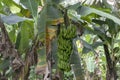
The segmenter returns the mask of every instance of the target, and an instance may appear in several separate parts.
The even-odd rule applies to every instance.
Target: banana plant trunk
[[[109,49],[108,51],[108,47],[105,43],[104,45],[104,50],[106,58],[107,66],[106,79],[107,80],[117,80],[117,76],[115,68],[115,64],[111,57],[110,56]]]

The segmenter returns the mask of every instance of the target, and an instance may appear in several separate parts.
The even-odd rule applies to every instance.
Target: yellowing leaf
[[[14,5],[13,5],[9,7],[11,8],[10,9],[13,14],[18,13],[22,10],[18,7]]]
[[[47,25],[57,25],[64,22],[64,19],[62,18],[57,18],[59,19],[55,19],[51,21],[52,20],[47,21]]]

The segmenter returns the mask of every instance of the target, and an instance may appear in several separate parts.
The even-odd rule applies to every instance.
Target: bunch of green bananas
[[[70,59],[70,56],[72,52],[73,48],[72,50],[72,40],[76,35],[76,26],[72,25],[68,26],[67,28],[64,26],[61,27],[60,32],[58,36],[58,49],[57,53],[58,57],[58,66],[61,70],[66,71],[70,71],[70,61],[69,63]]]

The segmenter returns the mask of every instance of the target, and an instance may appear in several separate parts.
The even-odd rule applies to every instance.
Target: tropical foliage
[[[120,15],[119,8],[120,2],[117,0],[113,0],[112,4],[110,4],[109,0],[51,0],[20,0],[17,3],[16,0],[0,0],[0,80],[52,80],[68,80],[115,80],[120,79],[120,42],[119,44],[120,38]]]

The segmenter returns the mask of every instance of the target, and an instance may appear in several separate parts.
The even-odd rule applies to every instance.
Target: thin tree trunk
[[[108,50],[108,45],[104,44],[103,43],[104,53],[106,57],[107,68],[106,75],[106,80],[117,80],[117,74],[115,68],[115,64],[110,55],[109,48]],[[103,38],[99,36],[99,37],[104,43],[104,39],[101,39]]]
[[[28,78],[30,74],[30,67],[32,66],[36,66],[36,65],[38,61],[38,59],[37,50],[39,46],[37,45],[39,45],[38,36],[37,34],[34,40],[33,39],[33,44],[31,48],[30,48],[26,54],[25,59],[24,63],[25,61],[25,65],[26,66],[22,67],[21,74],[18,74],[21,76],[19,78],[23,80],[30,80]]]
[[[18,52],[15,48],[15,47],[12,43],[10,39],[7,31],[4,25],[4,24],[0,18],[0,25],[2,37],[1,43],[2,41],[2,47],[4,47],[4,49],[3,49],[1,54],[4,56],[1,56],[5,59],[9,59],[10,60],[10,64],[14,72],[14,75],[11,76],[13,76],[13,80],[18,80],[19,75],[21,72],[22,68],[24,65],[24,63],[21,58]]]
[[[15,73],[11,76],[14,77],[11,79],[16,80],[20,80],[18,79],[23,80],[28,80],[28,77],[30,73],[29,74],[30,69],[30,66],[36,65],[37,63],[37,50],[39,42],[38,40],[38,36],[36,36],[32,46],[26,54],[26,57],[24,63],[23,62],[21,58],[21,57],[18,52],[15,48],[10,39],[7,31],[3,23],[3,21],[2,23],[0,19],[0,25],[2,36],[2,40],[1,42],[3,43],[2,46],[4,45],[5,48],[1,51],[3,51],[3,58],[8,59],[6,58],[10,58],[11,62],[10,65],[11,65],[14,72]]]
[[[108,46],[104,44],[104,50],[106,58],[107,66],[106,79],[107,80],[117,80],[117,77],[115,67],[114,60],[113,62],[110,56],[109,49],[108,51]]]

